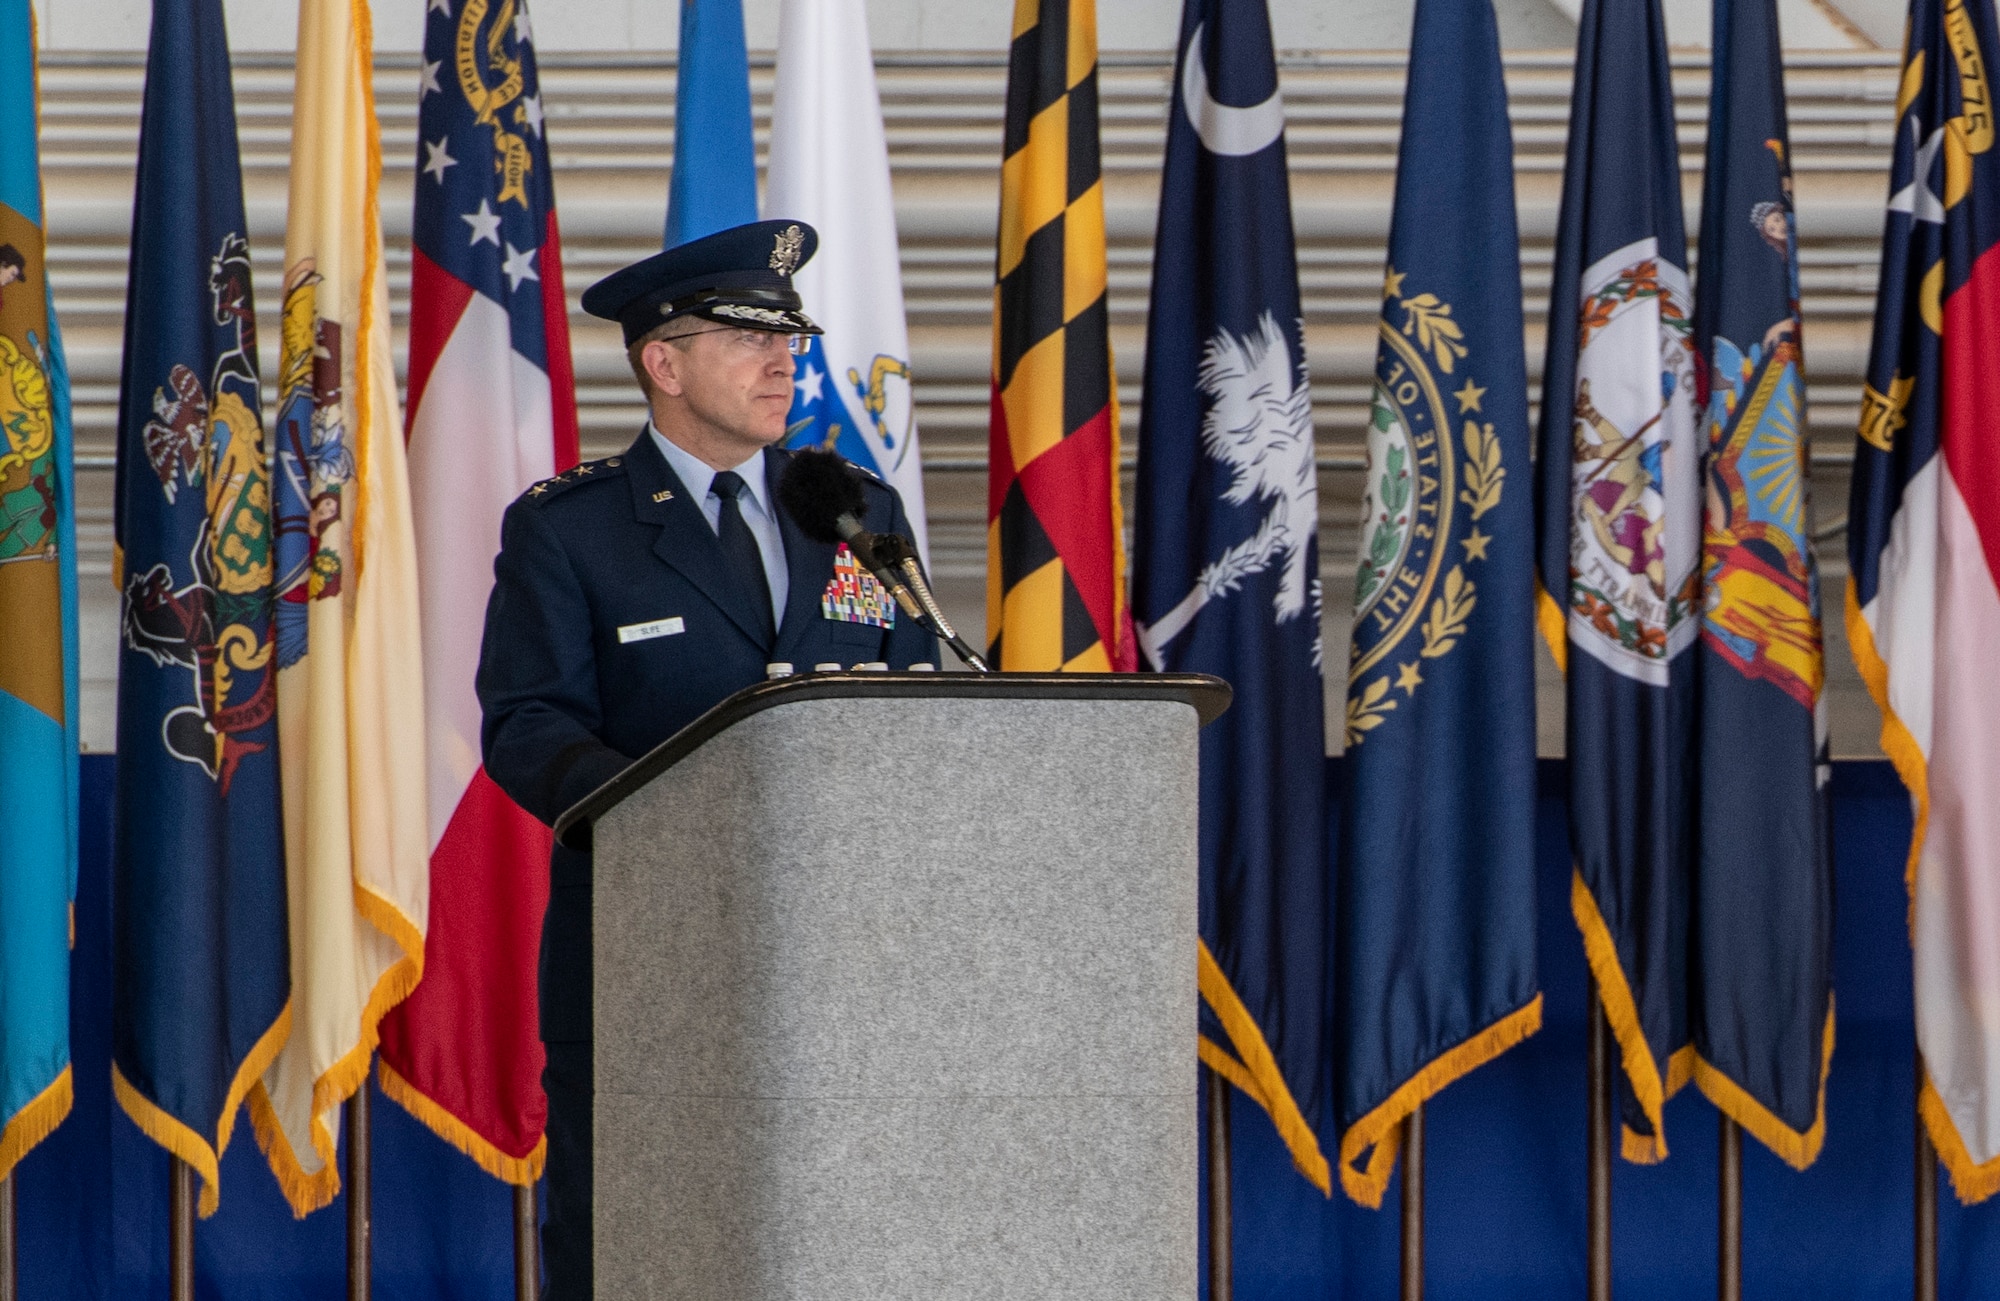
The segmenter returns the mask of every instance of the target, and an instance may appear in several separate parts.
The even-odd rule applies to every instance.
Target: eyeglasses
[[[807,351],[809,336],[795,333],[783,333],[736,327],[719,327],[714,329],[698,330],[670,337],[667,341],[672,342],[708,334],[722,334],[734,336],[732,341],[743,350],[760,355],[768,355],[781,340],[785,350],[795,356],[802,355]]]

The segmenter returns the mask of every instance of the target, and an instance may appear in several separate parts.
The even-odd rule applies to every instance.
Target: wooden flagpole
[[[1718,1301],[1742,1301],[1741,1237],[1742,1229],[1742,1186],[1741,1182],[1742,1130],[1727,1114],[1720,1116],[1718,1209],[1719,1229],[1718,1271]]]
[[[1914,1258],[1914,1301],[1938,1301],[1937,1243],[1938,1239],[1937,1156],[1919,1110],[1915,1119]],[[1921,1097],[1926,1077],[1920,1051],[1915,1057],[1916,1097]]]
[[[169,1240],[169,1280],[171,1301],[194,1301],[193,1233],[195,1213],[195,1172],[189,1164],[177,1157],[170,1157]]]
[[[17,1270],[16,1220],[14,1199],[15,1187],[11,1176],[0,1179],[0,1301],[19,1301]]]
[[[1588,1003],[1588,1063],[1589,1085],[1588,1122],[1587,1272],[1589,1301],[1609,1301],[1611,1294],[1611,1089],[1609,1035],[1598,986],[1592,978]]]
[[[348,1301],[369,1301],[371,1277],[371,1168],[370,1081],[364,1078],[361,1086],[345,1105],[345,1123],[347,1131],[346,1160]]]
[[[516,1301],[539,1301],[539,1266],[536,1188],[535,1184],[515,1185],[513,1192],[513,1217],[516,1279],[515,1294]]]
[[[1424,1274],[1423,1213],[1425,1161],[1424,1152],[1424,1115],[1422,1106],[1418,1104],[1404,1121],[1401,1205],[1401,1301],[1421,1301],[1424,1293]]]
[[[1207,1083],[1208,1118],[1209,1252],[1209,1301],[1233,1301],[1233,1285],[1229,1111],[1229,1085],[1217,1071],[1202,1067]]]

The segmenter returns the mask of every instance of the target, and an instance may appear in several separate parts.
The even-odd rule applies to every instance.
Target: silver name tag
[[[684,633],[684,619],[678,615],[669,618],[647,622],[620,626],[617,631],[620,643],[629,643]]]

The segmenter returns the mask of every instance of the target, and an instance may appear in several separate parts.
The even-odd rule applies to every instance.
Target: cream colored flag
[[[421,973],[428,890],[425,747],[414,539],[394,375],[378,206],[379,136],[370,82],[371,18],[367,0],[303,0],[300,9],[273,482],[278,539],[278,712],[289,896],[293,1015],[292,1037],[264,1077],[270,1102],[252,1111],[260,1141],[296,1215],[327,1205],[338,1190],[337,1107],[365,1082],[381,1016],[411,991]]]

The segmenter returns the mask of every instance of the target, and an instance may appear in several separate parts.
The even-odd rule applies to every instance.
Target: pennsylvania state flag
[[[1573,912],[1623,1063],[1624,1156],[1641,1162],[1665,1158],[1662,1105],[1693,1072],[1688,1011],[1689,867],[1695,847],[1695,641],[1700,631],[1703,432],[1696,395],[1697,372],[1667,43],[1659,0],[1583,0],[1551,293],[1536,475],[1540,623],[1566,681]]]
[[[1266,1109],[1302,1174],[1330,1192],[1330,1171],[1320,1138],[1327,1093],[1327,890],[1316,468],[1279,90],[1265,0],[1190,0],[1184,9],[1155,252],[1139,460],[1133,603],[1150,668],[1222,675],[1236,692],[1231,711],[1202,734],[1200,749],[1200,1058]]]
[[[117,1100],[140,1128],[202,1175],[201,1214],[218,1205],[218,1167],[238,1114],[289,1034],[291,987],[277,724],[273,494],[260,403],[250,252],[241,189],[232,87],[221,0],[155,0],[141,129],[118,433],[116,519],[122,582],[113,898],[113,1081]]]
[[[74,489],[68,379],[47,282],[37,124],[36,46],[30,0],[0,0],[0,1179],[68,1114],[73,1096],[69,1028],[69,910],[75,889],[78,779],[77,652]]]
[[[1491,0],[1419,0],[1416,11],[1374,385],[1346,709],[1346,754],[1336,907],[1340,1177],[1353,1199],[1379,1207],[1398,1153],[1401,1121],[1433,1094],[1539,1029],[1542,1011],[1535,962],[1533,583],[1528,421],[1511,132]]]
[[[1833,1045],[1831,974],[1833,903],[1818,585],[1812,547],[1796,240],[1776,0],[1716,0],[1707,166],[1693,326],[1708,433],[1699,676],[1699,838],[1691,892],[1692,963],[1689,997],[1695,1084],[1712,1102],[1787,1162],[1802,1169],[1816,1158],[1824,1135],[1824,1083]]]

